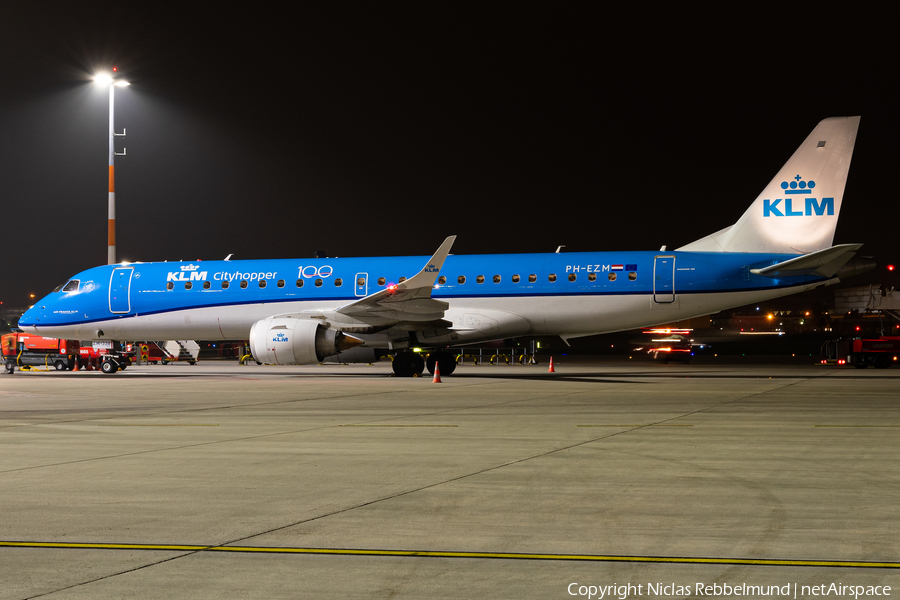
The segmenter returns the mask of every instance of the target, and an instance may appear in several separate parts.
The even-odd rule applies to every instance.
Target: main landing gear
[[[441,376],[449,375],[455,370],[456,364],[451,354],[441,351],[430,353],[427,358],[423,358],[420,354],[409,351],[404,351],[398,353],[395,357],[392,364],[394,375],[398,377],[407,377],[420,376],[426,368],[433,374],[435,369],[435,364],[439,365]]]

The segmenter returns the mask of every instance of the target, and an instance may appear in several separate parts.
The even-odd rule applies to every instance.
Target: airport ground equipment
[[[197,364],[200,348],[199,344],[193,340],[170,340],[168,341],[159,343],[169,357],[168,362],[175,361],[185,361],[192,365]]]
[[[72,370],[75,366],[79,351],[79,342],[75,340],[60,339],[25,333],[11,333],[2,336],[2,353],[7,373],[14,373],[16,367],[31,366],[43,366],[60,370]]]
[[[880,311],[885,314],[900,322],[900,290],[896,290],[893,286],[869,284],[871,285],[835,290],[835,308],[839,311]]]
[[[153,364],[166,364],[173,358],[160,346],[160,342],[148,341],[143,342],[136,342],[133,346],[140,363]]]
[[[822,364],[849,364],[861,369],[871,366],[878,368],[888,368],[893,364],[897,364],[900,357],[900,336],[888,336],[874,339],[852,338],[843,338],[826,342],[822,347]]]
[[[107,374],[113,374],[130,366],[135,361],[135,352],[129,344],[125,348],[121,350],[121,345],[110,341],[82,341],[79,353],[79,365],[86,370],[99,370]]]

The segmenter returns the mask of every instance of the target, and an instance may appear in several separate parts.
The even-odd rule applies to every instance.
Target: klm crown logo
[[[763,217],[771,217],[822,216],[834,216],[834,197],[826,197],[819,200],[814,197],[810,197],[814,192],[816,181],[804,181],[798,173],[790,182],[785,181],[780,184],[786,198],[773,200],[769,199],[763,199]],[[798,203],[797,209],[794,208],[794,200],[800,200],[790,197],[794,195],[805,195],[802,211]],[[783,206],[779,205],[784,202]]]

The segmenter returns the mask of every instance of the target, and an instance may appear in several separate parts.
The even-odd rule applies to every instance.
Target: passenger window
[[[210,289],[211,285],[212,284],[208,281],[204,281],[203,285],[203,289]]]
[[[383,286],[386,284],[386,280],[384,277],[380,277],[377,281],[377,282],[379,286]]]
[[[323,284],[323,280],[321,279],[316,279],[314,283],[316,287],[321,287]]]
[[[518,274],[514,274],[511,279],[513,283],[519,283],[520,279],[520,277]]]
[[[281,279],[283,280],[278,280],[277,285],[277,287],[282,288],[285,286],[285,280]]]
[[[442,285],[446,283],[446,278],[445,276],[441,276],[438,278],[438,282],[441,286]]]
[[[588,274],[588,280],[592,282],[595,281],[596,281],[596,273],[592,273],[594,272]]]
[[[557,278],[556,274],[550,274],[548,277],[548,281],[551,282],[555,282]]]
[[[259,280],[259,287],[261,288],[265,288],[267,284],[267,280],[263,279],[261,280]]]
[[[79,284],[79,280],[69,280],[62,289],[63,293],[70,292],[74,292],[78,290]]]
[[[476,278],[476,283],[481,284],[485,283],[484,282],[484,276],[482,275],[478,275]]]
[[[228,289],[229,285],[229,282],[223,280],[221,285],[222,289]]]
[[[334,283],[336,287],[341,287],[342,285],[342,280],[341,278],[337,278]]]
[[[173,290],[174,286],[173,282],[169,281],[171,282],[167,282],[166,287],[167,290]]]
[[[359,286],[364,286],[366,285],[366,281],[365,278],[361,277],[357,279],[356,285]]]
[[[296,282],[296,287],[298,288],[302,288],[304,284],[304,283],[303,279],[297,279]]]
[[[612,272],[611,271],[608,275],[609,282],[610,281],[615,281],[617,277],[616,273]]]
[[[466,277],[464,276],[459,276],[458,279],[458,283],[461,284],[465,284],[466,280]]]
[[[407,278],[405,277],[401,277],[398,279],[398,283],[401,283],[407,280]]]
[[[192,282],[186,282],[184,286],[185,290],[189,290],[192,289]]]
[[[528,276],[528,280],[531,284],[532,283],[536,282],[536,276],[535,274],[531,274]]]
[[[248,282],[247,280],[243,280],[240,282],[240,286],[242,289],[246,289],[248,286]]]
[[[568,280],[571,282],[575,282],[577,278],[576,274],[572,273],[568,275]]]
[[[494,276],[493,277],[493,283],[497,284],[501,282],[501,277],[500,275],[496,275]]]
[[[628,275],[629,280],[634,281],[636,280],[637,276],[636,272],[629,272]]]

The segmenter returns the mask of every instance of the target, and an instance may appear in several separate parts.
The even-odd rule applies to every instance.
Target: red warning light
[[[115,73],[117,71],[117,67],[113,67],[112,69]]]
[[[887,265],[888,272],[889,271],[893,271],[895,268],[895,266],[891,264],[892,265]]]
[[[860,331],[860,327],[858,326],[855,327],[856,331]]]

